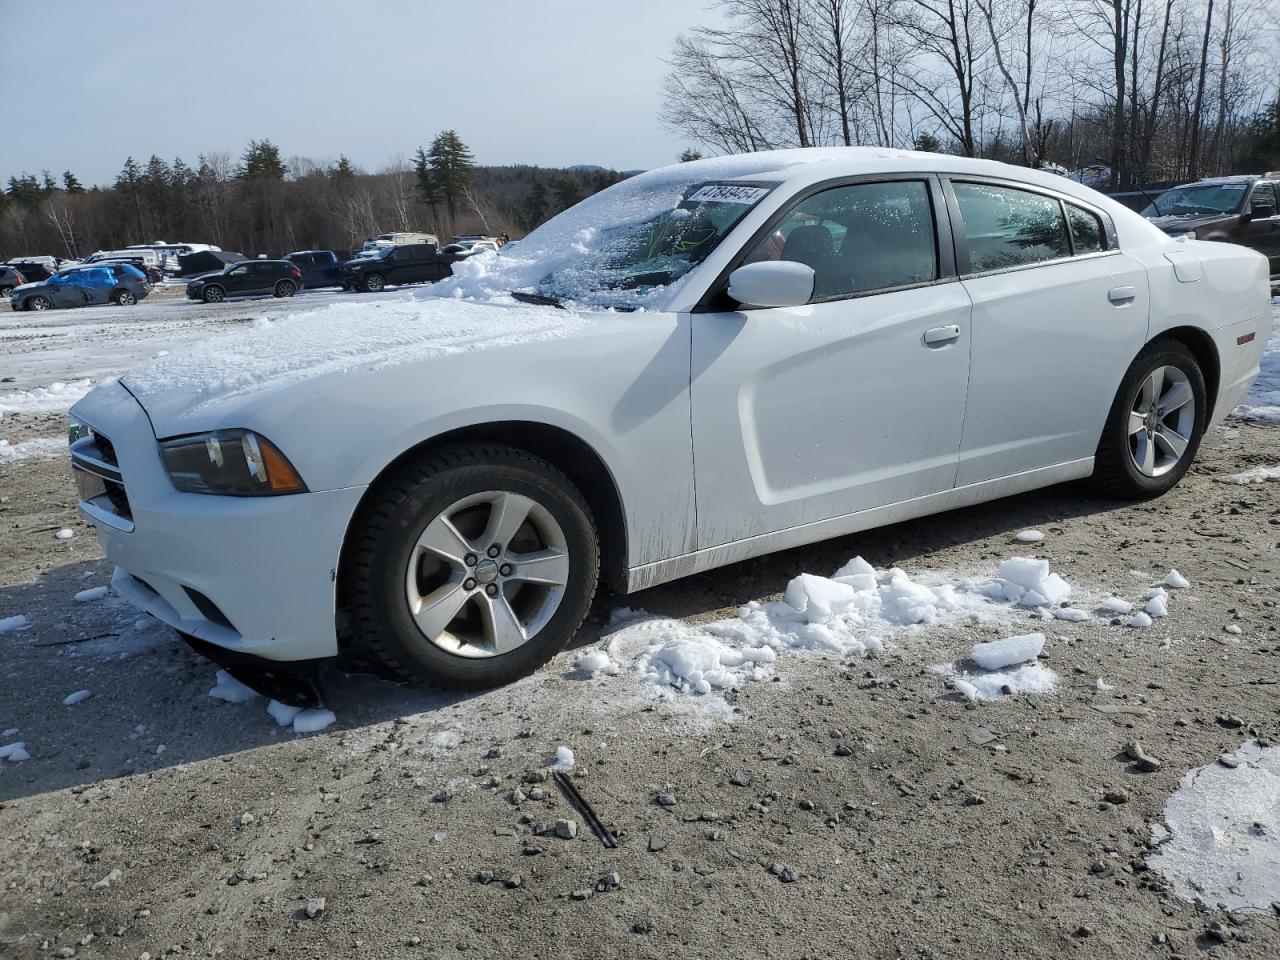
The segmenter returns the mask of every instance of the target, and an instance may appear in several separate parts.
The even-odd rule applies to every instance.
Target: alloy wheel
[[[405,577],[405,593],[410,612],[424,638],[447,653],[470,658],[487,658],[509,653],[531,640],[552,618],[564,598],[571,565],[565,535],[550,511],[533,499],[508,491],[489,491],[464,497],[443,510],[425,527],[411,551]]]
[[[30,302],[30,309],[41,311],[49,309],[51,305],[49,300],[43,297],[35,297]]]
[[[1188,450],[1196,424],[1196,405],[1194,391],[1186,374],[1179,367],[1166,365],[1155,368],[1142,382],[1135,396],[1128,418],[1129,452],[1135,466],[1146,477],[1160,477],[1176,467]]]

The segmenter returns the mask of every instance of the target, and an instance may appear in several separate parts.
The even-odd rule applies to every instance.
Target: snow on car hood
[[[294,312],[275,320],[257,320],[248,326],[159,357],[121,379],[150,415],[161,436],[177,419],[224,402],[277,390],[325,375],[367,372],[452,355],[562,337],[587,321],[579,312],[508,302],[487,304],[441,299],[421,290],[400,292],[375,301],[359,300]]]
[[[544,223],[508,250],[482,251],[453,265],[453,276],[433,285],[435,295],[488,300],[512,290],[534,289],[544,278],[598,250],[606,237],[602,228],[641,223],[678,205],[685,189],[693,183],[742,179],[782,180],[784,171],[801,164],[856,158],[867,160],[909,158],[917,155],[899,150],[848,147],[781,150],[680,163],[637,175],[592,196]],[[630,299],[629,306],[662,310],[685,277],[668,286],[655,288],[644,296]]]

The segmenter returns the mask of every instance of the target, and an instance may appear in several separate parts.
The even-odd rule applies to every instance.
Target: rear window
[[[1074,252],[1077,255],[1099,252],[1106,249],[1101,221],[1095,214],[1068,202],[1066,205]]]
[[[961,212],[970,260],[969,272],[978,273],[1049,261],[1070,256],[1071,250],[1067,227],[1059,202],[1051,197],[1014,188],[989,184],[954,182],[953,189]]]

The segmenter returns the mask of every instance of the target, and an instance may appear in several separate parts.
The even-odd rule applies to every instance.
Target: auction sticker
[[[701,187],[685,200],[689,202],[754,204],[770,192],[770,188],[766,187],[731,184],[709,184]]]

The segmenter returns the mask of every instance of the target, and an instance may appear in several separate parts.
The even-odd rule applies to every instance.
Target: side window
[[[1101,220],[1094,214],[1073,204],[1066,204],[1074,251],[1076,255],[1099,252],[1106,248]]]
[[[1276,189],[1274,183],[1260,183],[1256,185],[1250,201],[1251,205],[1270,205],[1274,210],[1278,207]]]
[[[1069,256],[1071,251],[1066,225],[1059,202],[1054,198],[1018,189],[987,184],[954,182],[953,188],[963,220],[970,261],[969,272],[976,273],[1053,260]]]
[[[835,187],[800,201],[750,253],[745,262],[784,260],[804,263],[815,269],[815,301],[931,281],[937,277],[937,259],[933,212],[926,181],[896,181]]]

